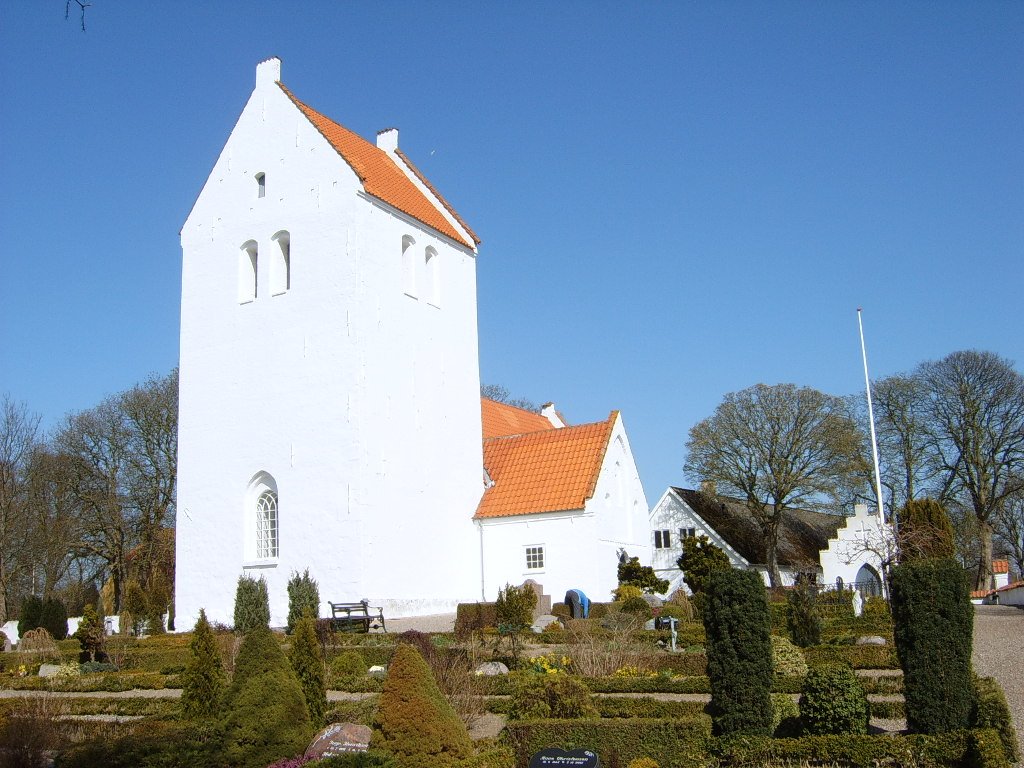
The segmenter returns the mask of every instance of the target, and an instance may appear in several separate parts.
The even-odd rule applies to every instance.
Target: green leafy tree
[[[923,498],[908,501],[898,513],[898,522],[900,553],[900,559],[904,561],[923,558],[946,558],[955,556],[954,530],[949,517],[943,505],[934,499]]]
[[[537,596],[533,589],[527,585],[516,587],[506,583],[505,588],[499,591],[495,604],[496,615],[499,633],[509,637],[513,655],[517,658],[520,648],[520,635],[533,624],[533,611],[536,606]]]
[[[646,594],[664,594],[669,589],[669,581],[658,578],[651,566],[642,566],[638,557],[631,557],[625,562],[619,562],[617,570],[618,581],[620,585],[631,585],[640,589]]]
[[[289,600],[289,608],[286,631],[288,635],[292,633],[297,622],[308,612],[314,619],[319,616],[319,607],[320,603],[318,583],[311,577],[308,568],[303,573],[293,572],[288,582],[287,589]]]
[[[770,620],[764,585],[758,572],[730,569],[711,572],[705,594],[707,598],[703,618],[707,643],[707,669],[711,690],[710,710],[715,731],[719,735],[745,734],[770,736],[772,725],[772,706],[770,695],[773,677],[772,648],[770,640]]]
[[[248,576],[244,575],[239,577],[237,585],[234,609],[234,627],[236,632],[246,634],[257,628],[269,628],[270,617],[269,600],[266,582],[262,577],[258,580]]]
[[[191,656],[182,677],[183,684],[180,702],[183,715],[190,719],[217,719],[220,714],[226,687],[226,680],[217,644],[204,610],[200,609],[199,618],[195,626],[190,644]]]
[[[315,622],[311,614],[307,612],[295,625],[290,656],[290,662],[303,690],[311,721],[316,728],[323,724],[327,705],[326,695],[325,666],[319,643],[316,635]]]
[[[452,707],[442,695],[426,662],[414,647],[406,643],[400,643],[395,650],[373,722],[372,747],[392,756],[402,768],[460,768],[472,754],[472,744],[465,726]]]
[[[677,565],[684,574],[684,581],[693,594],[703,593],[706,587],[709,576],[714,571],[725,570],[731,568],[730,560],[724,551],[718,547],[705,535],[694,536],[682,539],[682,553],[677,560]]]
[[[765,542],[767,566],[771,587],[782,586],[778,562],[778,534],[784,511],[798,507],[809,508],[827,506],[845,492],[859,466],[860,437],[855,423],[849,416],[845,401],[806,387],[784,384],[769,386],[760,384],[726,396],[713,415],[697,424],[689,432],[685,471],[700,482],[711,481],[719,488],[742,498],[761,530]]]
[[[894,569],[892,576],[892,610],[896,651],[904,674],[904,692],[908,725],[914,732],[930,734],[968,728],[974,700],[971,661],[973,637],[973,607],[970,601],[969,576],[956,560],[950,559],[924,559],[902,563]]]

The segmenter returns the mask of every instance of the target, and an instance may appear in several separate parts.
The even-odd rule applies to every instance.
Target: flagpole
[[[858,306],[857,313],[864,370],[870,433],[875,480],[875,487],[879,514],[882,522],[886,521],[884,510],[882,487],[880,475],[878,452],[875,428],[869,375],[862,319],[862,309]]]

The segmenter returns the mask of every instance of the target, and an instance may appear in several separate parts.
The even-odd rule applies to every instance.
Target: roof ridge
[[[353,131],[301,101],[282,83],[276,82],[280,88],[325,140],[349,166],[359,179],[366,193],[405,214],[447,238],[466,247],[474,248],[473,244],[457,231],[441,210],[405,173],[391,155]],[[340,131],[345,140],[356,142],[362,152],[369,152],[364,160],[372,165],[384,158],[400,179],[400,185],[407,185],[406,194],[412,198],[404,201],[397,198],[395,193],[401,191],[388,186],[388,173],[383,167],[365,168],[359,158],[350,157],[339,143],[326,133],[320,122],[324,123],[328,129]],[[416,207],[426,207],[417,214]]]
[[[616,422],[619,416],[619,410],[614,410],[610,412],[608,419],[604,423],[607,427],[607,431],[603,441],[603,447],[600,454],[597,458],[596,466],[592,472],[591,481],[585,498],[589,499],[593,498],[599,478],[601,467],[603,467],[611,437]]]
[[[416,166],[401,149],[395,148],[395,154],[400,157],[413,173],[430,191],[434,196],[453,217],[478,246],[481,242],[480,238],[476,234],[455,210],[446,199],[434,186],[419,170]]]

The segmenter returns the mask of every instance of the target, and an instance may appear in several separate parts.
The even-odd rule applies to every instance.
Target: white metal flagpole
[[[858,307],[857,312],[864,369],[870,432],[878,509],[881,521],[886,522],[884,510],[882,487],[880,476],[878,453],[869,376],[862,320],[862,309]]]

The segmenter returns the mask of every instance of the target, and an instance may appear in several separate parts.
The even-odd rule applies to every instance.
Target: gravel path
[[[995,677],[1003,689],[1013,717],[1021,751],[1024,755],[1024,657],[1021,640],[1024,635],[1024,610],[1008,606],[975,605],[973,664],[978,675]]]

